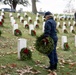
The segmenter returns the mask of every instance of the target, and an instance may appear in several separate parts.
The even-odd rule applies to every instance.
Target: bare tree
[[[29,4],[28,0],[4,0],[3,3],[6,4],[10,5],[12,10],[13,8],[15,11],[17,4],[21,4],[25,6],[27,6]]]
[[[68,8],[66,9],[68,13],[69,11],[69,13],[73,11],[74,9],[74,4],[75,0],[65,0],[67,3],[65,8]]]
[[[37,12],[36,2],[41,2],[38,0],[31,0],[32,4],[32,11],[35,15]]]
[[[3,0],[4,5],[5,4],[8,4],[12,7],[10,8],[15,10],[17,5],[17,4],[21,4],[25,6],[29,5],[29,1],[27,0]],[[32,11],[35,15],[37,13],[36,2],[39,2],[39,0],[31,0],[32,7]]]

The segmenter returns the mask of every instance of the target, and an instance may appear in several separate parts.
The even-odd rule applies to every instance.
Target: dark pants
[[[53,65],[58,63],[57,52],[56,51],[57,41],[54,41],[54,48],[52,52],[48,55],[48,57],[50,60],[50,64],[52,64]]]

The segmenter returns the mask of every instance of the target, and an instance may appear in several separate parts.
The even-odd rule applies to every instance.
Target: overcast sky
[[[44,0],[46,1],[42,0],[41,1],[40,3],[37,3],[37,5],[38,11],[41,7],[42,9],[42,10],[54,12],[60,12],[58,11],[62,12],[65,7],[65,3],[61,0]],[[40,6],[39,8],[38,6],[39,4]]]
[[[42,11],[51,11],[53,13],[62,13],[66,7],[67,2],[66,1],[68,0],[40,0],[40,2],[37,2],[37,10],[40,11],[38,10],[42,9]],[[31,11],[31,6],[25,7],[21,6],[23,5],[18,6],[17,4],[16,10],[20,10],[18,9],[23,8],[24,11]],[[75,9],[76,7],[76,0],[75,1],[75,3],[73,0],[72,5],[72,7],[73,5]],[[1,5],[0,3],[0,8],[2,8]],[[30,2],[31,5],[31,0],[29,0]],[[6,6],[9,7],[11,6]],[[4,7],[6,7],[5,5]]]
[[[63,9],[66,9],[67,0],[40,0],[40,2],[37,2],[37,6],[38,12],[41,8],[42,10],[43,11],[50,11],[54,13],[61,13],[65,10]],[[76,7],[76,0],[75,1],[75,3],[73,0],[72,5],[75,9]],[[29,0],[30,2],[31,4],[31,0]],[[30,10],[32,9],[30,8],[29,8]]]

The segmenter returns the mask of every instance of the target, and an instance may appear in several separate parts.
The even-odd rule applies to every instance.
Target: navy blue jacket
[[[54,41],[57,41],[58,39],[56,29],[56,23],[54,19],[53,18],[49,18],[45,23],[44,32],[44,37],[50,36]]]

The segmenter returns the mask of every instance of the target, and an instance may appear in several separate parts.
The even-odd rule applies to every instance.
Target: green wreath
[[[43,38],[43,33],[41,36],[37,37],[35,45],[36,50],[43,54],[45,54],[45,55],[50,53],[54,48],[54,43],[53,39],[49,36],[50,37]]]
[[[39,28],[39,25],[37,23],[35,27],[38,28]]]
[[[19,29],[15,29],[14,31],[14,35],[17,36],[21,36],[22,34],[20,30]]]
[[[3,24],[4,23],[0,22],[0,26],[3,26]]]
[[[21,60],[27,60],[31,59],[32,55],[32,52],[27,48],[22,48],[20,52],[20,56]]]
[[[70,48],[67,42],[65,43],[64,44],[64,50],[66,51],[70,49]]]
[[[29,29],[29,25],[27,23],[25,26],[26,29]]]
[[[68,33],[68,32],[65,28],[64,33]]]
[[[73,31],[72,29],[72,33],[75,33],[74,29]]]
[[[36,36],[36,34],[35,30],[31,30],[31,34],[32,36]]]

